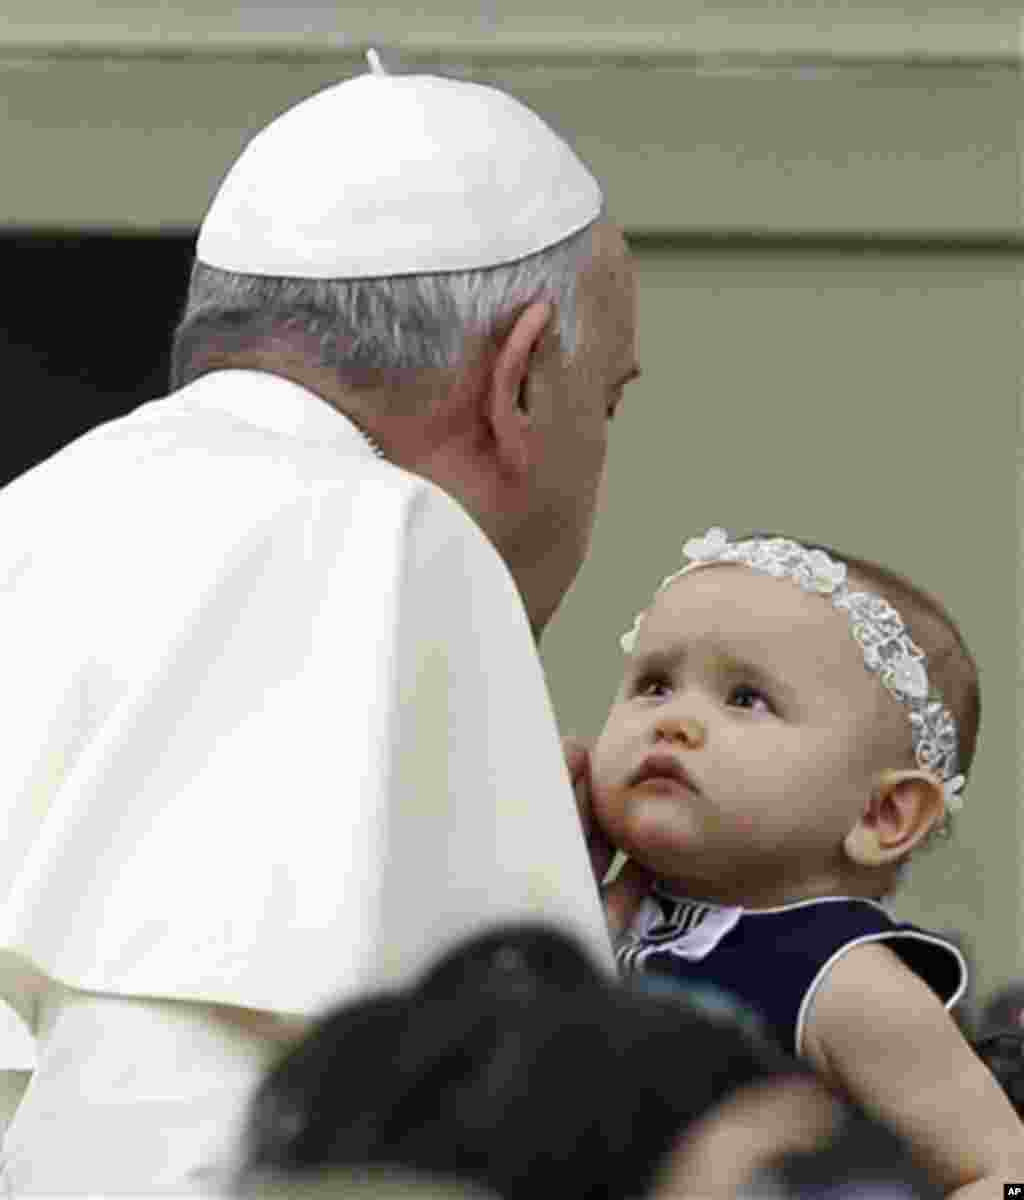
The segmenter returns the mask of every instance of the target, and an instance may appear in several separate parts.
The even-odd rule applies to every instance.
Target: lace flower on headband
[[[878,594],[849,591],[845,564],[833,560],[822,550],[809,550],[792,540],[780,538],[754,538],[733,544],[724,528],[712,527],[701,538],[692,538],[683,545],[683,556],[690,560],[683,568],[662,580],[658,593],[684,574],[715,562],[738,563],[778,578],[788,578],[807,591],[830,597],[833,606],[848,613],[852,635],[861,647],[866,668],[877,675],[890,693],[909,710],[914,752],[919,766],[942,779],[947,814],[962,810],[965,778],[959,771],[958,744],[956,720],[939,693],[929,685],[925,654],[911,639],[900,614]],[[625,653],[632,654],[638,630],[646,611],[636,615],[632,629],[621,637],[620,644]],[[936,831],[948,837],[948,826]]]

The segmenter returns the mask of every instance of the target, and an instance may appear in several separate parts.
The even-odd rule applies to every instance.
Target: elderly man
[[[83,436],[0,491],[0,812],[0,989],[34,1039],[34,1062],[10,1039],[4,1067],[35,1069],[4,1141],[3,1178],[12,1194],[183,1191],[229,1160],[244,1100],[275,1054],[276,1032],[353,993],[406,979],[446,945],[496,920],[542,917],[577,933],[610,972],[610,946],[535,644],[575,577],[587,550],[606,453],[608,418],[636,367],[634,269],[595,180],[567,145],[529,109],[497,89],[428,75],[389,76],[371,50],[370,72],[306,99],[257,134],[227,175],[201,227],[191,288],[174,347],[173,392]]]

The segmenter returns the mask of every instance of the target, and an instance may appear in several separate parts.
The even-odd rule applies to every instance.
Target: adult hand
[[[627,860],[611,882],[604,884],[617,850],[606,836],[595,815],[591,788],[589,743],[572,736],[562,737],[562,744],[583,832],[596,882],[600,891],[610,935],[614,942],[628,927],[653,883],[654,875],[635,861]]]

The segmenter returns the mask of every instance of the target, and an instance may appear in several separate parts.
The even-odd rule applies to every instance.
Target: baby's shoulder
[[[808,1028],[807,1052],[824,1079],[836,1091],[899,1128],[911,1131],[920,1160],[945,1190],[952,1190],[985,1177],[1006,1177],[1022,1163],[1020,1119],[994,1077],[963,1036],[937,994],[888,946],[875,941],[859,944],[837,962],[815,997]]]
[[[882,1061],[892,1054],[893,1042],[914,1043],[923,1035],[941,1043],[958,1032],[943,1003],[930,986],[883,941],[871,941],[853,945],[835,961],[821,980],[810,1003],[804,1034],[804,1051],[828,1082],[840,1086],[848,1077],[847,1063],[859,1056]]]

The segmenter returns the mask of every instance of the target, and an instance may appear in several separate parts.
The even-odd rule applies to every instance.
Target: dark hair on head
[[[647,1196],[679,1134],[745,1083],[814,1073],[773,1044],[750,1036],[729,1019],[707,1016],[679,997],[656,996],[617,985],[600,973],[573,938],[542,925],[516,924],[470,939],[449,952],[413,987],[343,1005],[327,1015],[309,1036],[271,1070],[252,1099],[245,1140],[246,1160],[237,1182],[238,1196],[276,1181],[314,1180],[333,1168],[401,1169],[486,1187],[504,1200],[625,1200]],[[915,1182],[906,1145],[884,1131],[872,1140],[868,1129],[868,1159],[890,1180]],[[781,1160],[779,1177],[799,1183],[833,1177],[814,1155]],[[939,1190],[924,1186],[906,1195],[939,1200]]]
[[[990,1070],[1003,1089],[1018,1115],[1024,1121],[1024,1030],[1018,1027],[1001,1029],[983,1036],[972,1043],[972,1048]]]
[[[1024,1025],[1024,982],[1011,982],[990,995],[986,1000],[978,1021],[978,1030],[979,1036],[1002,1031],[1006,1029],[1021,1029]]]
[[[407,1167],[490,1186],[507,1200],[533,1200],[537,1195],[617,1200],[645,1194],[679,1131],[745,1082],[775,1075],[809,1074],[809,1070],[767,1043],[760,1044],[728,1022],[712,1020],[675,1002],[620,989],[604,979],[572,940],[542,926],[519,926],[474,939],[448,955],[412,990],[374,996],[334,1011],[269,1073],[253,1098],[248,1122],[246,1171],[303,1173],[328,1167],[380,1164]]]

